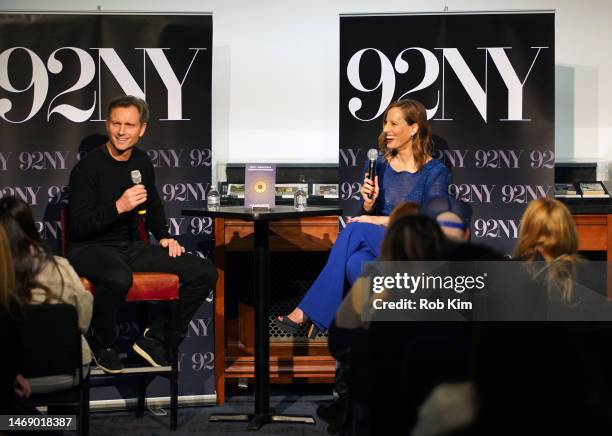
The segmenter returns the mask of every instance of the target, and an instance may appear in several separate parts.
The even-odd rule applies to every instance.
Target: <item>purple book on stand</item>
[[[252,209],[271,209],[275,207],[275,194],[276,164],[245,164],[245,195],[244,202],[245,208]]]

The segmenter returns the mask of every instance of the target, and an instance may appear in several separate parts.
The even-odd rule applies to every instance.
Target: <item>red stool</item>
[[[168,378],[170,383],[170,425],[172,430],[176,430],[177,426],[178,396],[178,337],[180,333],[177,328],[179,291],[179,277],[174,274],[155,272],[134,272],[133,277],[133,282],[126,296],[126,301],[140,303],[139,325],[141,333],[147,325],[147,302],[167,302],[170,306],[169,355],[170,367],[156,367],[146,366],[125,368],[124,372],[115,375],[105,373],[97,368],[90,371],[90,376],[108,376],[139,375],[137,414],[141,418],[144,414],[146,384],[144,379],[145,375],[157,374]],[[62,255],[66,250],[66,242],[65,229],[68,229],[66,211],[63,207],[60,212],[61,240]],[[81,277],[84,287],[95,296],[95,287],[88,279]],[[148,236],[143,223],[139,228],[139,237],[148,244]]]

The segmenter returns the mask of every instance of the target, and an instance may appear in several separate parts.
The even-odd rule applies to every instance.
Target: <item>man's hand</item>
[[[361,215],[363,216],[358,216],[350,218],[348,223],[357,222],[367,223],[384,226],[387,226],[389,222],[389,216],[379,216],[365,215]]]
[[[119,214],[132,211],[134,208],[147,201],[147,193],[145,187],[141,184],[137,184],[125,190],[121,196],[116,202],[116,208]]]
[[[366,176],[363,183],[360,192],[364,201],[363,207],[366,212],[370,212],[373,210],[374,206],[379,194],[378,177],[379,176],[375,176],[374,182]],[[368,198],[370,194],[372,198]]]
[[[185,248],[180,245],[175,239],[169,238],[164,238],[159,241],[160,246],[164,248],[168,248],[168,253],[170,257],[176,257],[181,255],[185,252]]]

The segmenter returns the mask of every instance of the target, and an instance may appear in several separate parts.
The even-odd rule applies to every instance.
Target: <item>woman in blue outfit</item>
[[[387,108],[383,118],[383,128],[378,139],[380,152],[376,165],[375,180],[368,179],[366,172],[361,190],[363,215],[352,218],[339,236],[332,249],[327,263],[320,274],[297,307],[288,316],[278,316],[274,323],[285,332],[294,333],[306,322],[313,322],[308,336],[313,336],[317,330],[326,330],[330,325],[348,287],[353,284],[361,272],[361,262],[374,260],[378,257],[391,210],[400,202],[408,201],[420,204],[428,197],[447,193],[450,176],[448,169],[439,161],[432,158],[429,152],[431,136],[425,108],[420,102],[406,99],[394,102]]]

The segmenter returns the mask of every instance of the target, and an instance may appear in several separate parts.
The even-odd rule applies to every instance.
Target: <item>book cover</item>
[[[608,198],[609,196],[601,182],[580,182],[580,189],[584,198]]]
[[[575,185],[572,183],[555,183],[555,195],[577,195],[577,191]]]
[[[578,194],[579,193],[573,194],[559,194],[555,193],[554,196],[556,198],[575,198],[577,199],[582,198],[582,195]]]
[[[275,188],[276,196],[278,196],[286,199],[289,198],[293,199],[296,192],[300,189],[305,193],[306,193],[308,189],[308,185],[305,183],[286,183],[284,184],[276,184]]]
[[[261,208],[270,209],[275,207],[275,194],[276,164],[245,164],[245,171],[244,204],[246,208]]]

